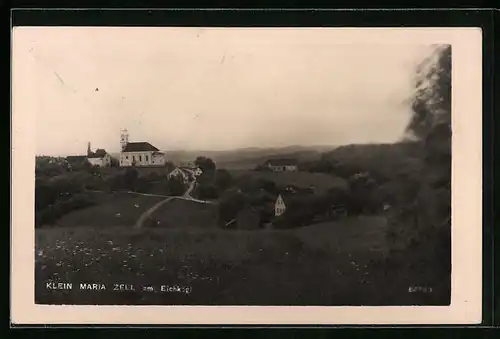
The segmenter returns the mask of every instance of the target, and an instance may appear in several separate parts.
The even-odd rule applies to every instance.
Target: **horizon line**
[[[354,143],[350,143],[334,145],[313,145],[309,146],[305,145],[298,145],[276,146],[263,147],[253,146],[235,148],[219,149],[214,148],[212,149],[160,149],[160,151],[173,153],[178,152],[184,152],[188,153],[195,152],[205,153],[216,152],[232,152],[250,150],[283,150],[289,148],[295,148],[318,149],[331,148],[332,150],[336,148],[357,145],[387,145],[405,142],[408,142],[403,139],[392,142],[376,142]],[[84,156],[87,154],[78,154],[72,153],[63,155],[61,154],[56,155],[54,154],[35,154],[35,157],[55,157],[80,156]],[[109,154],[122,153],[118,150],[114,151],[106,152]]]

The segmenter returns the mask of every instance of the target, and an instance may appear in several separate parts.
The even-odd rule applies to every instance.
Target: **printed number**
[[[411,293],[419,292],[424,293],[430,293],[432,292],[432,288],[430,287],[414,286],[410,286],[408,292]]]

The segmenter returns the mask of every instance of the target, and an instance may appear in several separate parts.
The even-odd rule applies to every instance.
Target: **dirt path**
[[[192,181],[189,186],[185,193],[181,196],[167,196],[152,194],[132,192],[130,191],[126,193],[135,194],[147,196],[152,196],[165,197],[167,198],[157,203],[141,215],[134,226],[134,228],[138,229],[142,228],[145,221],[160,207],[166,203],[174,199],[179,199],[191,201],[199,203],[210,204],[215,204],[214,202],[195,199],[190,195],[193,190],[195,185],[195,181]]]
[[[191,181],[188,188],[184,194],[183,196],[184,198],[193,199],[191,195],[191,193],[193,190],[196,182],[195,181]]]
[[[144,223],[151,215],[154,212],[161,206],[171,200],[175,198],[176,197],[169,197],[157,203],[150,208],[141,215],[134,226],[134,228],[138,229],[142,228],[142,227]]]

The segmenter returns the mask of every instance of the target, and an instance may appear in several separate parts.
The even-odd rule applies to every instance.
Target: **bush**
[[[245,206],[246,202],[245,196],[242,193],[235,191],[231,192],[227,192],[219,199],[219,214],[221,222],[226,223],[235,218],[239,211]]]
[[[257,183],[257,187],[260,189],[262,189],[269,193],[273,194],[277,194],[279,190],[279,189],[275,182],[271,180],[266,180],[268,179],[260,178]]]
[[[227,170],[223,169],[217,169],[215,173],[215,185],[217,189],[218,192],[220,193],[226,190],[227,189],[232,185],[233,179],[231,175]]]
[[[205,184],[199,184],[197,188],[197,195],[199,199],[214,199],[218,198],[218,194],[215,185]]]
[[[86,173],[69,173],[51,178],[35,178],[35,209],[38,210],[42,209],[59,201],[68,199],[74,195],[83,191],[86,185],[88,185],[94,178]]]
[[[162,178],[161,177],[159,174],[155,172],[152,172],[150,173],[143,179],[149,182],[153,182],[158,181]]]
[[[135,192],[146,193],[150,193],[153,187],[153,184],[149,181],[147,179],[139,178],[135,181],[135,185],[134,190]]]
[[[171,177],[173,178],[167,179],[167,183],[168,189],[170,195],[179,196],[183,195],[186,191],[187,188],[183,181],[175,177]]]
[[[135,188],[136,183],[139,176],[138,171],[134,168],[127,168],[124,179],[125,180],[125,184],[127,188],[133,191]]]
[[[311,224],[313,222],[315,217],[318,212],[318,206],[317,204],[321,197],[315,196],[310,196],[292,200],[287,202],[287,208],[283,214],[275,219],[273,222],[276,228],[281,229],[295,228]]]
[[[40,210],[35,212],[35,223],[37,227],[53,224],[56,221],[61,217],[73,211],[89,207],[94,205],[96,203],[94,201],[84,194],[79,194],[72,197],[68,199],[63,201],[59,201]]]

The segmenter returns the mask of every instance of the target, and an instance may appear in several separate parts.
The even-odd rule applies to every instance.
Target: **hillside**
[[[167,159],[177,164],[177,163],[194,160],[198,156],[205,156],[214,160],[219,168],[236,169],[247,169],[252,168],[270,158],[283,157],[292,158],[296,158],[300,160],[312,160],[319,159],[322,152],[331,151],[336,146],[313,146],[309,147],[303,146],[289,146],[280,148],[248,148],[231,150],[213,151],[208,150],[190,151],[165,151]]]
[[[366,144],[348,145],[339,147],[334,150],[324,153],[323,158],[327,160],[335,160],[345,165],[354,166],[361,169],[371,171],[387,174],[395,173],[402,168],[407,169],[411,168],[416,171],[422,168],[422,154],[419,144],[412,142],[401,142],[392,144]]]
[[[231,175],[238,181],[241,182],[257,181],[263,179],[272,181],[281,186],[291,185],[303,188],[315,187],[318,193],[325,192],[329,189],[337,187],[345,188],[348,184],[344,179],[330,175],[321,173],[295,172],[265,172],[241,170],[230,170]]]

